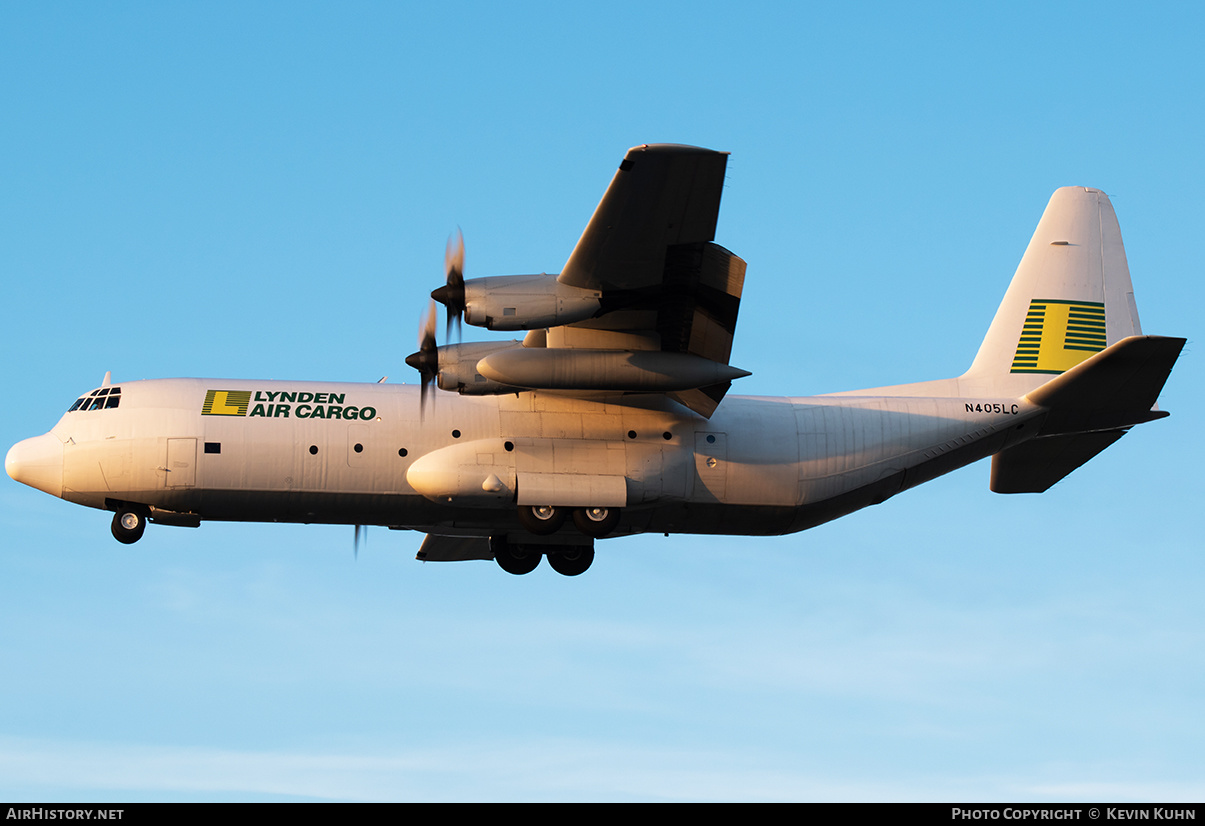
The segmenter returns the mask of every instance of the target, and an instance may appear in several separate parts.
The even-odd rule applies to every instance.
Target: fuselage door
[[[167,440],[167,456],[165,480],[165,487],[170,488],[191,487],[195,485],[196,462],[196,438],[174,438]]]

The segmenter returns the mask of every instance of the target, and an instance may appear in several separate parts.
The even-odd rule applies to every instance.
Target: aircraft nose
[[[51,432],[21,441],[10,448],[5,459],[5,470],[12,479],[57,497],[61,497],[63,472],[63,445]]]

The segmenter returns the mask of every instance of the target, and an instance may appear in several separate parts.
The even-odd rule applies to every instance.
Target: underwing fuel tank
[[[725,383],[751,374],[747,371],[690,354],[658,351],[626,351],[574,349],[516,348],[488,355],[477,363],[477,371],[490,380],[517,387],[563,390],[593,390],[642,392],[662,392],[684,390]]]

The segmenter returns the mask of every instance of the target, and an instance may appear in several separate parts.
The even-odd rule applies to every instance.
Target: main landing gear
[[[584,543],[579,539],[563,544],[522,542],[510,544],[505,537],[494,537],[490,541],[495,560],[502,569],[513,574],[528,574],[537,567],[542,556],[547,556],[549,564],[556,572],[566,576],[576,576],[585,572],[594,561],[592,542]],[[525,531],[535,537],[548,537],[558,532],[570,518],[578,532],[591,540],[604,537],[612,533],[619,523],[621,512],[619,508],[597,507],[570,508],[548,505],[520,505],[517,512],[518,520]]]
[[[511,574],[520,575],[530,573],[538,566],[542,556],[541,551],[530,546],[508,544],[504,539],[497,543],[491,538],[491,547],[494,552],[495,561],[505,571]]]
[[[594,550],[587,545],[568,545],[513,543],[508,542],[506,537],[490,537],[490,548],[498,565],[506,572],[517,575],[530,573],[538,566],[542,557],[546,556],[549,564],[556,572],[566,576],[576,576],[582,574],[589,568],[594,558]]]
[[[519,522],[527,532],[539,536],[546,536],[556,533],[566,523],[570,509],[562,507],[544,505],[542,506],[519,506],[518,511]],[[620,508],[592,507],[572,509],[572,519],[575,526],[581,533],[593,538],[602,538],[611,533],[618,524],[620,517]]]
[[[596,538],[602,538],[612,532],[619,522],[620,514],[620,509],[614,508],[590,507],[575,509],[573,513],[573,521],[578,530],[585,535]]]
[[[558,573],[565,576],[576,576],[585,572],[593,562],[595,553],[593,549],[583,546],[568,546],[561,551],[548,551],[547,556],[549,565]]]

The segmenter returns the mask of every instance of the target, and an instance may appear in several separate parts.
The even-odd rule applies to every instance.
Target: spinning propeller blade
[[[421,320],[418,340],[419,350],[405,359],[406,363],[420,373],[421,388],[420,393],[420,415],[424,417],[429,384],[433,387],[437,380],[439,369],[436,336],[437,313],[434,301],[431,301],[425,319]],[[434,397],[432,397],[432,406],[434,406]]]
[[[445,305],[446,309],[446,338],[451,341],[451,329],[455,320],[459,337],[461,326],[461,321],[465,308],[464,267],[464,242],[462,233],[458,228],[455,234],[449,238],[445,253],[445,262],[446,282],[444,286],[436,289],[431,294],[433,299]]]

